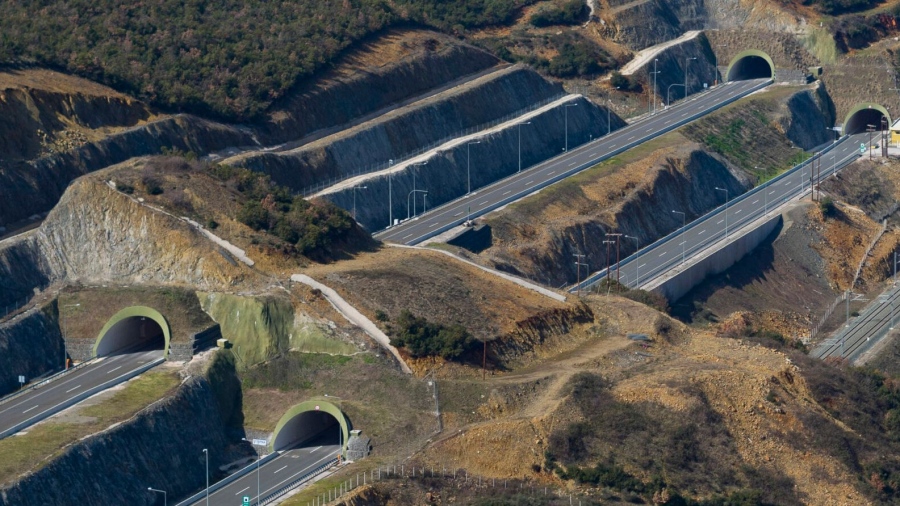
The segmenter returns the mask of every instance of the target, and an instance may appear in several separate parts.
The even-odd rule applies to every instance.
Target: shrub
[[[218,222],[212,219],[209,219],[206,224],[206,227],[211,230],[216,230],[214,229],[218,228],[219,224]]]
[[[428,321],[424,318],[417,317],[407,310],[403,310],[395,321],[395,329],[392,333],[391,343],[396,346],[405,348],[413,357],[432,356],[439,356],[446,359],[453,359],[457,358],[474,347],[475,341],[465,328],[457,324],[446,326]]]
[[[632,79],[628,77],[623,75],[617,71],[614,71],[611,75],[610,79],[610,83],[613,87],[618,88],[623,91],[629,91],[637,88],[636,83]]]
[[[238,213],[237,218],[240,222],[256,230],[263,230],[268,228],[269,224],[269,215],[267,210],[263,208],[259,201],[252,200],[248,200]]]
[[[822,213],[824,217],[829,218],[835,218],[838,216],[839,212],[832,198],[830,197],[825,197],[819,202],[819,206]]]
[[[580,0],[568,0],[559,5],[553,4],[547,7],[541,8],[530,17],[529,23],[536,27],[542,27],[554,25],[568,25],[577,24],[587,13],[588,9],[584,1]]]
[[[389,318],[387,314],[383,311],[379,309],[375,311],[375,316],[376,320],[381,322],[385,322],[389,321]]]
[[[133,194],[135,189],[132,185],[125,183],[117,183],[116,188],[123,193],[128,194]]]

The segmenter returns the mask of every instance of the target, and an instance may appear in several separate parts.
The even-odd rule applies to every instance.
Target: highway
[[[254,470],[223,487],[209,494],[209,505],[214,506],[241,506],[243,496],[249,496],[251,505],[258,505],[257,483],[259,483],[260,496],[265,498],[289,484],[330,461],[336,460],[340,445],[334,443],[335,438],[333,434],[323,435],[298,447],[281,452],[277,457],[261,465],[258,472]],[[206,497],[191,503],[178,503],[181,504],[206,505]]]
[[[810,189],[811,166],[805,162],[742,195],[729,195],[727,209],[725,205],[726,193],[720,190],[721,206],[692,221],[690,215],[684,229],[679,228],[658,241],[623,259],[620,263],[620,276],[622,283],[630,287],[641,286],[679,266],[684,258],[689,262],[692,256],[716,242],[726,238],[726,225],[728,237],[732,237],[748,224],[769,213],[768,211]],[[857,159],[860,155],[860,143],[867,143],[868,134],[863,133],[843,137],[827,152],[821,155],[821,178],[831,177],[833,172]],[[602,279],[606,274],[605,268],[591,275],[581,284],[582,288],[591,286]],[[634,244],[623,239],[622,247],[630,251]],[[615,277],[615,266],[610,266],[611,275]]]
[[[771,79],[757,79],[727,83],[685,101],[556,157],[480,189],[417,217],[375,234],[379,240],[409,245],[414,245],[462,223],[468,219],[477,217],[530,194],[648,140],[677,128],[771,83]]]
[[[16,429],[13,433],[48,417],[72,405],[72,399],[96,387],[108,388],[123,381],[135,371],[162,357],[162,350],[155,350],[130,353],[101,358],[96,362],[74,371],[42,387],[34,389],[20,396],[0,405],[0,437],[7,437],[9,431]]]
[[[900,322],[900,290],[896,286],[891,288],[874,300],[855,318],[836,332],[832,337],[824,341],[816,348],[810,352],[810,356],[822,359],[834,357],[847,359],[852,362],[882,338],[886,336],[891,327]]]

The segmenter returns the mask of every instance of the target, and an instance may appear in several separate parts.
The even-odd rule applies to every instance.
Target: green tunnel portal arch
[[[287,411],[278,422],[269,444],[269,450],[272,452],[284,449],[311,439],[332,428],[335,432],[335,439],[340,436],[341,448],[341,455],[345,455],[350,428],[348,421],[340,408],[330,402],[323,400],[309,400],[296,405]]]
[[[726,75],[726,81],[745,80],[770,77],[774,79],[776,70],[774,62],[769,55],[762,51],[751,49],[738,53],[730,62]]]
[[[891,118],[889,113],[886,108],[876,103],[860,103],[853,107],[847,115],[844,121],[842,134],[848,135],[867,131],[867,126],[870,124],[875,126],[876,131],[881,131],[882,127],[882,117],[886,119],[886,126],[888,129],[891,125]]]
[[[162,349],[164,357],[168,355],[171,339],[171,334],[169,324],[162,314],[152,308],[144,306],[131,306],[119,311],[104,325],[95,342],[92,353],[93,358],[117,354],[136,349]]]

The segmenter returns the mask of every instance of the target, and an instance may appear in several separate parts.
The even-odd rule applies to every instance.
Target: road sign
[[[266,446],[267,444],[267,440],[265,439],[253,439],[252,442],[253,445],[260,446]]]
[[[866,147],[864,143],[861,143],[860,146],[860,151],[861,153],[865,153]]]
[[[24,384],[26,381],[25,376],[23,375],[19,375],[18,377],[18,381],[20,384]]]
[[[242,499],[242,505],[245,506],[249,506],[250,504],[250,497],[248,496],[243,496]]]

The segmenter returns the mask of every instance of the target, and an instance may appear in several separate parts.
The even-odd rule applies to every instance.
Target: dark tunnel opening
[[[165,350],[165,338],[162,327],[151,318],[137,316],[126,318],[114,324],[101,338],[96,351],[97,357],[123,354],[141,351],[160,350]]]
[[[741,58],[735,62],[729,70],[728,77],[729,81],[754,79],[763,78],[773,78],[773,70],[768,61],[762,57],[753,55],[749,55]]]
[[[323,411],[305,411],[295,416],[283,426],[277,435],[273,443],[273,449],[277,451],[286,449],[319,446],[337,445],[343,442],[342,429],[337,419],[332,415]]]
[[[873,125],[875,131],[879,132],[883,129],[882,118],[886,118],[880,110],[873,108],[867,108],[856,112],[850,116],[843,128],[843,133],[849,135],[866,132],[869,125]]]

